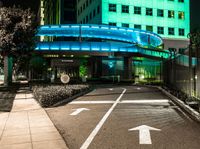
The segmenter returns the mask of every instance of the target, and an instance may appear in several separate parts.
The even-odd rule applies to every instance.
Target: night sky
[[[15,6],[19,6],[24,9],[28,8],[32,8],[30,9],[36,12],[34,13],[37,13],[39,8],[40,0],[0,0],[0,1],[4,4],[2,5],[7,7],[15,5]]]
[[[40,0],[0,0],[1,1],[2,1],[4,6],[14,6],[12,5],[21,6],[23,8],[30,8],[37,13],[38,11]],[[190,0],[191,6],[191,28],[192,30],[196,28],[200,28],[200,0]]]

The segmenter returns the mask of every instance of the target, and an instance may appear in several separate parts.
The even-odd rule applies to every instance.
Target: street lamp
[[[175,62],[176,54],[176,48],[171,48],[169,49],[171,57],[170,55],[171,59],[170,58],[171,63],[171,69],[173,74],[172,77],[173,78],[172,81],[173,81],[172,84],[174,84],[176,87],[176,69],[175,64],[176,66]]]

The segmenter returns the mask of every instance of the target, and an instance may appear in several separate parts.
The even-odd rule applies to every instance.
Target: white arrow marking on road
[[[131,129],[128,130],[131,131],[139,130],[139,143],[142,144],[152,144],[150,132],[150,130],[158,131],[162,131],[160,129],[154,128],[146,125],[142,125]]]
[[[83,108],[77,108],[79,109],[75,109],[75,111],[69,115],[74,115],[72,116],[77,115],[83,111],[89,111],[91,109]]]

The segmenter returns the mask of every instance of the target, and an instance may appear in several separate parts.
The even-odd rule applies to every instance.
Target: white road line
[[[115,101],[74,101],[70,103],[68,104],[108,104],[115,103]]]
[[[134,103],[132,104],[137,103],[166,103],[171,102],[167,99],[160,99],[154,100],[156,99],[152,100],[148,100],[144,99],[146,100],[123,100],[119,102],[120,104],[123,103]],[[116,102],[117,101],[74,101],[70,103],[68,104],[112,104]]]
[[[158,100],[160,99],[156,100],[124,100],[119,103],[167,103],[170,101],[166,99]]]
[[[92,132],[91,133],[84,143],[82,145],[80,148],[81,149],[87,149],[93,140],[96,135],[103,125],[109,116],[116,106],[120,101],[120,100],[126,91],[125,87],[123,91],[121,94],[116,100],[114,104],[112,106],[103,117]]]

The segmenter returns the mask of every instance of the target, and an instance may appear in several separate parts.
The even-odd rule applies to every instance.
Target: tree
[[[23,10],[15,7],[11,8],[2,7],[1,9],[0,7],[0,44],[1,56],[3,57],[4,61],[4,85],[8,85],[12,80],[12,75],[13,69],[15,73],[18,69],[19,69],[21,64],[25,63],[25,59],[30,56],[35,47],[35,36],[37,28],[37,23],[35,15],[30,11],[30,9]]]

